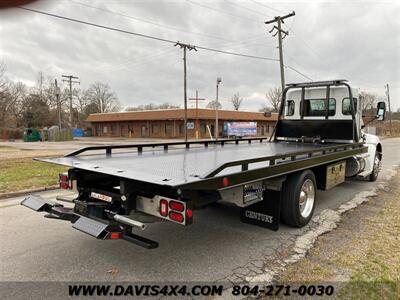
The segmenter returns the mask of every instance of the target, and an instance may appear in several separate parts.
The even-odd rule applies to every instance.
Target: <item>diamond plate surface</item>
[[[255,142],[251,144],[226,144],[222,147],[209,146],[208,148],[175,149],[171,148],[166,152],[160,150],[145,151],[141,154],[134,152],[116,153],[109,157],[105,155],[90,155],[84,156],[38,159],[38,160],[85,169],[102,173],[164,185],[173,185],[196,181],[201,179],[199,177],[213,170],[224,163],[239,160],[286,154],[299,151],[313,150],[325,147],[324,145],[312,144],[286,143],[285,142],[273,143],[265,142],[263,143]],[[221,175],[240,171],[240,167],[233,167],[223,171]],[[268,165],[268,162],[256,163],[258,164],[249,165],[249,169],[257,168]]]
[[[40,197],[30,195],[24,199],[21,203],[21,205],[25,206],[35,211],[39,211],[46,203],[46,201]]]
[[[106,228],[108,225],[86,217],[81,216],[72,226],[72,227],[97,238]]]

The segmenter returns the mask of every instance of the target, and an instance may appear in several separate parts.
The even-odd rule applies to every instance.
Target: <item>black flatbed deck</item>
[[[76,156],[74,153],[60,158],[42,158],[38,160],[121,177],[159,185],[176,186],[186,185],[221,176],[227,176],[243,172],[250,173],[254,171],[291,162],[329,155],[330,152],[337,154],[346,152],[347,157],[358,153],[365,152],[359,144],[322,144],[287,142],[270,142],[262,140],[252,143],[244,141],[244,142],[216,144],[205,147],[178,148],[172,149],[171,145],[167,150],[153,149],[145,151],[132,151],[120,153],[112,153]],[[92,147],[92,150],[101,149],[98,147]],[[86,151],[76,151],[77,154]]]

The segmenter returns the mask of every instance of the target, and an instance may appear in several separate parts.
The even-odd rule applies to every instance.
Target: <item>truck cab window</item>
[[[304,99],[303,106],[303,116],[325,116],[326,107],[325,106],[325,99]],[[335,115],[336,107],[336,101],[334,98],[330,98],[329,101],[328,116],[333,116]]]
[[[351,109],[350,102],[350,98],[346,97],[348,98],[343,98],[342,103],[342,114],[345,115],[351,115]],[[357,111],[357,98],[353,98],[354,110],[356,113]]]
[[[285,116],[292,116],[294,115],[295,107],[295,102],[292,100],[288,100],[287,102],[286,100],[285,107]]]

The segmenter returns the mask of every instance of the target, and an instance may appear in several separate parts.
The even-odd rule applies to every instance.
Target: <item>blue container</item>
[[[74,129],[73,130],[73,137],[83,137],[84,135],[84,130],[81,128],[76,128]]]

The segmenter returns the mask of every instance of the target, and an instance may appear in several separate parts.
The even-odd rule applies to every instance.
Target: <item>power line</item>
[[[258,1],[253,0],[249,0],[255,3],[260,6],[262,6],[277,12],[281,13],[285,13],[284,11],[277,9],[274,8],[263,3],[258,2]]]
[[[108,26],[98,24],[90,22],[63,16],[46,12],[38,10],[20,6],[17,6],[17,8],[32,12],[49,16],[69,21],[83,24],[91,26],[109,30],[127,34],[132,35],[138,36],[149,39],[156,40],[173,44],[176,42],[162,38],[161,38],[144,34],[137,33],[130,31],[116,28]]]
[[[105,8],[98,7],[72,0],[69,0],[72,2],[76,4],[109,13],[127,18],[133,20],[150,24],[160,27],[164,29],[168,29],[189,34],[191,34],[216,39],[232,42],[237,42],[233,40],[220,37],[201,33],[188,31],[180,28],[174,27],[167,25],[158,23],[140,18],[135,17],[122,13],[118,12]]]
[[[24,7],[20,6],[16,6],[20,9],[56,18],[65,20],[90,26],[117,32],[149,39],[164,42],[175,45],[177,42],[175,41],[150,35],[144,34],[116,28],[99,24],[68,17],[63,16],[42,11],[34,9]],[[224,54],[235,56],[248,58],[261,60],[272,61],[281,61],[278,59],[259,56],[222,50],[198,45],[192,45],[198,49]],[[289,66],[286,66],[297,72],[306,78],[311,79],[307,76],[306,76],[293,68]]]
[[[174,49],[168,46],[168,50],[166,50],[150,55],[132,59],[126,61],[103,69],[104,70],[106,70],[110,72],[114,72],[122,69],[126,69],[127,67],[132,68],[137,68],[138,66],[142,67],[141,66],[158,59],[172,56],[174,54],[175,56],[175,52]]]
[[[246,6],[231,2],[227,0],[224,0],[224,2],[225,2],[232,6],[236,6],[251,12],[256,14],[261,15],[264,17],[267,16],[267,17],[271,17],[273,16],[269,16],[264,14],[260,12],[246,7]]]
[[[168,43],[176,45],[176,41],[171,40],[149,35],[134,32],[113,27],[98,24],[73,18],[63,16],[42,11],[34,9],[24,7],[20,6],[16,6],[19,8],[24,10],[57,18],[77,23],[85,24],[86,25],[104,29],[113,31],[127,34],[141,37]],[[218,53],[222,53],[231,55],[244,57],[265,60],[276,61],[280,61],[277,59],[257,56],[221,50],[197,45],[192,45],[199,49],[210,51]]]
[[[222,10],[217,9],[212,7],[188,0],[185,0],[188,2],[194,5],[205,8],[221,13],[227,15],[238,18],[253,22],[257,23],[261,23],[260,22],[249,18],[233,14],[226,12]]]
[[[302,76],[312,81],[313,81],[313,79],[303,73],[292,67],[287,65],[285,65],[285,67],[290,69]]]
[[[244,57],[256,59],[272,61],[279,61],[279,59],[263,57],[259,56],[243,54],[242,53],[238,53],[222,50],[215,49],[201,46],[196,46],[197,49],[200,49],[214,52],[219,53],[227,54],[231,55]]]

